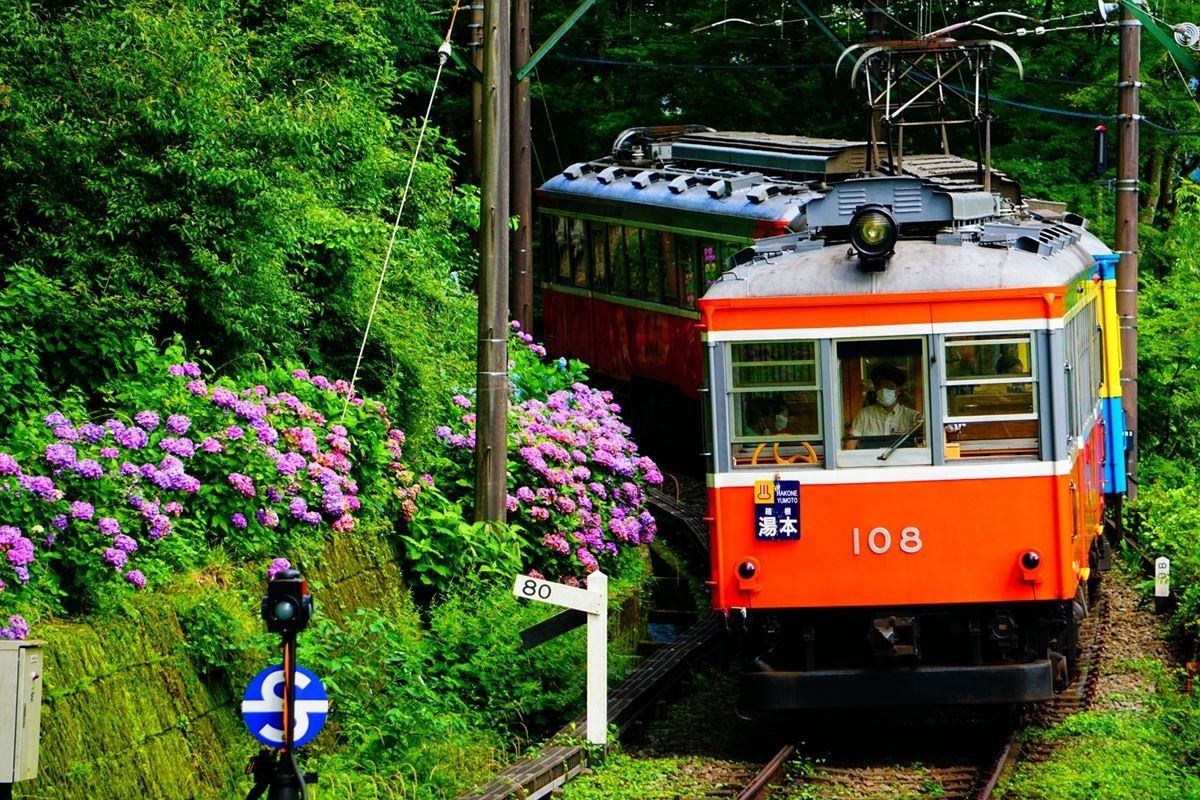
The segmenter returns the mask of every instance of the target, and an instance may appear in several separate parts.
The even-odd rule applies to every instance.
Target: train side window
[[[927,363],[924,338],[840,341],[836,347],[843,427],[838,464],[846,466],[882,466],[932,464],[926,415]]]
[[[681,291],[680,306],[684,308],[695,309],[701,292],[700,279],[700,272],[697,268],[698,264],[698,253],[695,239],[691,236],[675,235],[677,261],[681,270]]]
[[[660,249],[663,263],[662,278],[662,301],[669,305],[678,306],[680,297],[679,285],[680,273],[680,266],[677,260],[677,253],[675,237],[671,232],[659,232]]]
[[[644,294],[644,282],[645,274],[641,244],[642,244],[642,230],[635,228],[625,227],[626,254],[629,273],[628,288],[627,292],[629,296],[641,298]]]
[[[659,303],[662,299],[662,286],[665,270],[665,262],[662,239],[666,234],[651,230],[641,230],[641,248],[645,287],[645,299]]]
[[[576,287],[583,288],[588,287],[588,247],[585,224],[582,220],[573,220],[572,225],[571,254],[573,282]]]
[[[730,406],[733,460],[736,466],[766,466],[819,464],[824,461],[823,427],[818,346],[814,339],[736,343],[731,346],[729,367],[731,378]]]
[[[555,282],[562,284],[570,282],[571,271],[570,252],[570,220],[562,217],[556,217],[554,223]]]
[[[1065,324],[1064,336],[1067,362],[1071,367],[1066,377],[1068,397],[1068,428],[1073,438],[1085,436],[1094,418],[1103,378],[1102,367],[1100,363],[1101,345],[1097,316],[1097,303],[1089,302],[1078,310]]]
[[[589,222],[588,234],[592,258],[592,288],[597,291],[606,292],[609,287],[609,274],[608,267],[609,261],[607,249],[608,241],[607,225],[602,222]]]
[[[946,459],[990,457],[1036,457],[1038,453],[1037,367],[1032,332],[946,336],[943,356],[946,372],[944,391],[946,414],[944,422]]]
[[[611,291],[617,295],[625,295],[629,294],[628,245],[624,227],[617,225],[609,225],[608,230],[608,251],[610,258]]]
[[[723,262],[720,255],[720,245],[716,240],[702,239],[700,243],[702,278],[703,283],[701,291],[701,296],[704,291],[723,271]]]

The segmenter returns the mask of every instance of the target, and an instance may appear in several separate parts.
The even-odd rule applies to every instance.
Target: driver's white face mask
[[[879,401],[881,405],[888,406],[892,405],[896,400],[897,394],[895,389],[887,388],[883,388],[879,390]]]
[[[785,414],[776,414],[774,420],[775,427],[777,431],[785,428],[788,422],[788,416]]]

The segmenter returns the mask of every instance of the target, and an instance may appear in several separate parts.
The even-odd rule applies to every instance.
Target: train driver
[[[912,431],[922,423],[922,414],[899,403],[899,391],[906,381],[906,373],[900,368],[890,363],[882,363],[873,368],[869,376],[875,388],[875,398],[873,403],[862,408],[852,421],[850,433],[852,437],[877,436],[898,436]],[[855,449],[857,442],[853,437],[847,443],[846,449]]]

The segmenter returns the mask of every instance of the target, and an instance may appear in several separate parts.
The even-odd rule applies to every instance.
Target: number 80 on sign
[[[600,614],[604,603],[604,597],[599,593],[524,575],[517,575],[514,582],[513,595],[519,598],[532,600],[573,609],[590,614]]]

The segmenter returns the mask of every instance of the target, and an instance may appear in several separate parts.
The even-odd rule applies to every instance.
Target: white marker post
[[[1155,613],[1167,613],[1170,609],[1170,560],[1164,557],[1160,557],[1155,562]]]
[[[587,741],[592,744],[605,745],[607,724],[607,620],[608,578],[601,571],[595,571],[588,576],[586,590],[523,575],[516,576],[513,591],[514,596],[582,611],[587,614],[587,698],[586,705],[587,727]]]

